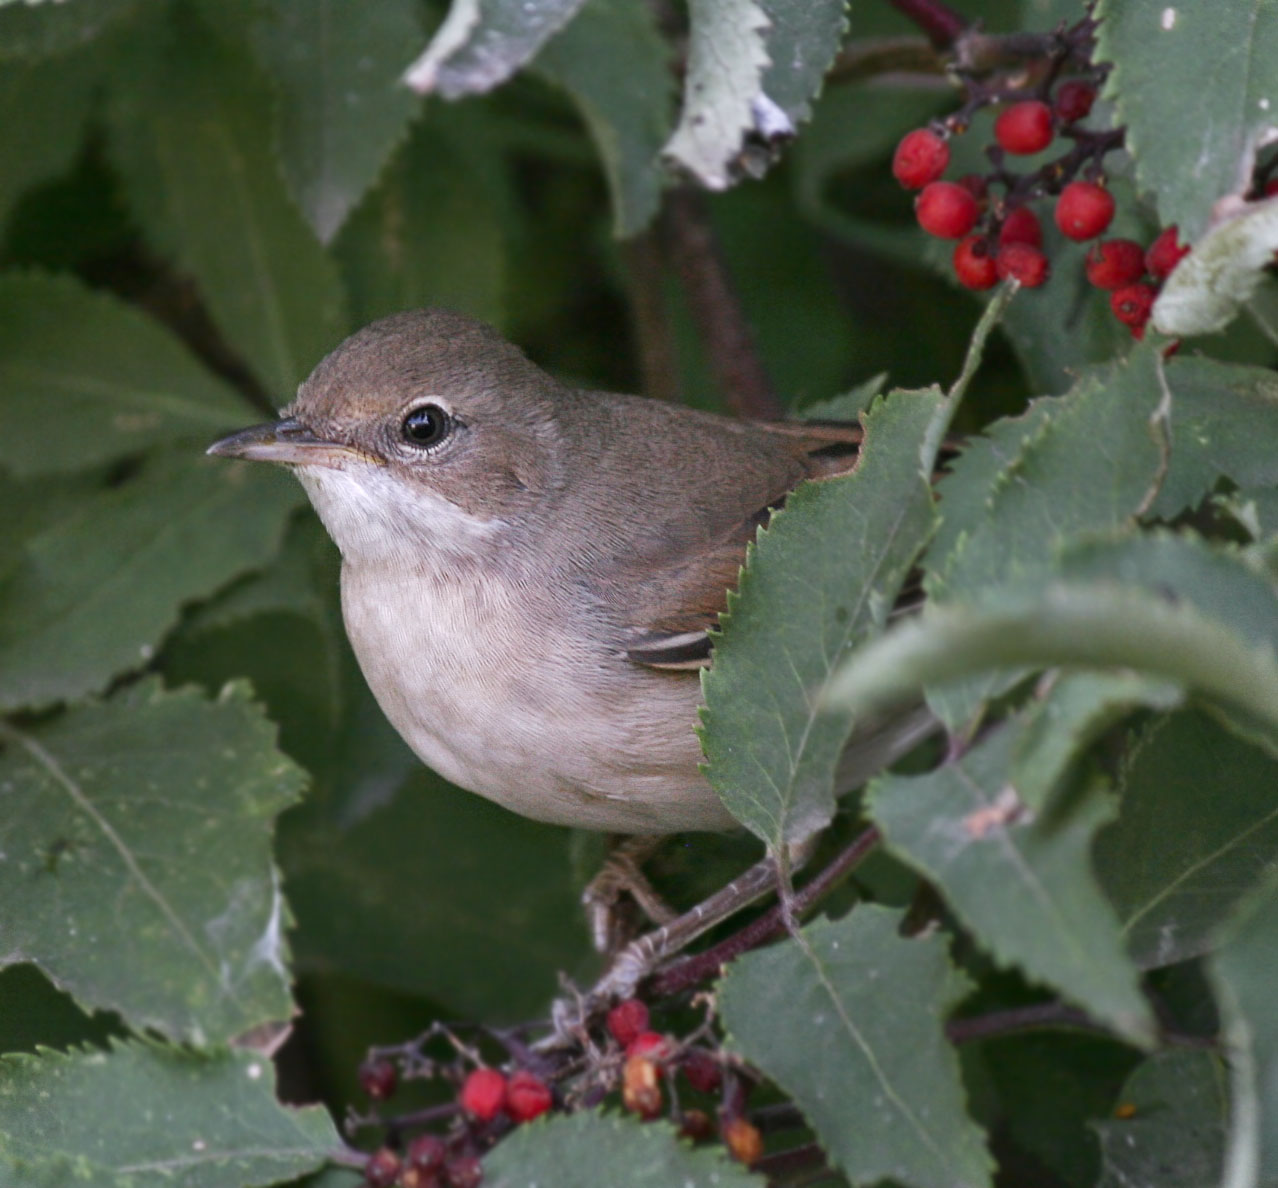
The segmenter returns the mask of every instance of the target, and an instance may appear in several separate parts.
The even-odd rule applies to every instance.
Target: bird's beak
[[[277,421],[244,429],[214,442],[205,452],[210,455],[289,465],[320,466],[335,466],[351,458],[352,451],[341,444],[319,438],[296,419],[286,418]]]

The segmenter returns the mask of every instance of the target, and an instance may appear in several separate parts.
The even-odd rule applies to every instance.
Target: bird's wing
[[[627,659],[644,666],[668,670],[687,670],[709,665],[712,638],[706,633],[717,626],[720,613],[726,609],[728,591],[736,586],[748,545],[758,530],[784,502],[790,491],[804,479],[821,479],[852,471],[857,463],[863,433],[858,425],[813,422],[759,426],[772,436],[775,474],[770,496],[763,505],[729,523],[717,526],[717,538],[708,546],[639,578],[628,588],[637,595],[628,614],[632,627],[624,649]]]

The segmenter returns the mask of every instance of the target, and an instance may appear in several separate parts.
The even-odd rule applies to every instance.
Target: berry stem
[[[783,934],[785,930],[783,907],[779,903],[735,933],[700,953],[685,957],[658,971],[648,982],[651,996],[662,997],[675,994],[696,985],[717,973],[720,967],[741,954]],[[876,827],[871,827],[861,833],[818,874],[796,892],[790,906],[793,915],[798,916],[809,909],[829,892],[877,847],[882,837]]]
[[[970,21],[941,0],[888,0],[892,5],[921,29],[937,49],[946,50],[953,46],[969,28]]]

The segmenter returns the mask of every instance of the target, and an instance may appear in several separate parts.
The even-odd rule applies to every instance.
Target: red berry
[[[1041,151],[1049,145],[1053,137],[1053,124],[1051,108],[1037,99],[1019,102],[1004,110],[997,117],[994,128],[994,136],[1001,147],[1011,154],[1030,155]]]
[[[408,1147],[406,1157],[407,1166],[421,1173],[432,1174],[438,1171],[443,1167],[447,1154],[447,1147],[442,1139],[433,1134],[423,1134],[415,1138]]]
[[[1087,240],[1103,233],[1112,220],[1116,203],[1108,190],[1093,182],[1075,181],[1068,184],[1061,193],[1055,209],[1055,218],[1058,228],[1069,238],[1079,241]]]
[[[507,1110],[514,1122],[527,1122],[549,1111],[553,1104],[553,1097],[550,1089],[541,1078],[526,1070],[519,1070],[512,1075],[507,1088],[506,1101]]]
[[[988,181],[983,175],[974,173],[964,175],[958,179],[957,184],[968,191],[979,203],[983,202],[988,194]]]
[[[460,1103],[467,1112],[484,1121],[491,1121],[505,1107],[507,1084],[505,1076],[496,1069],[478,1068],[469,1073],[462,1086],[459,1096]]]
[[[1038,249],[1026,243],[1012,243],[1000,248],[996,258],[997,275],[1003,279],[1013,278],[1029,289],[1040,286],[1048,279],[1050,269],[1047,257]]]
[[[1190,247],[1178,244],[1178,225],[1173,225],[1161,231],[1145,253],[1145,269],[1155,278],[1161,280],[1169,276],[1180,260],[1189,253]]]
[[[1268,179],[1262,192],[1262,197],[1271,197],[1278,194],[1278,177]]]
[[[451,1161],[445,1170],[445,1179],[449,1188],[478,1188],[483,1179],[483,1168],[479,1159],[472,1156],[459,1156]]]
[[[722,1070],[710,1052],[703,1048],[693,1047],[684,1052],[681,1062],[681,1068],[685,1077],[693,1088],[703,1093],[713,1093],[719,1086],[722,1079]]]
[[[401,1162],[397,1154],[389,1148],[382,1147],[370,1155],[364,1167],[364,1182],[372,1188],[392,1188],[399,1176],[401,1169]]]
[[[1026,207],[1016,207],[1008,213],[999,232],[999,245],[1004,246],[1010,243],[1025,243],[1037,248],[1042,246],[1043,235],[1040,221],[1033,211]]]
[[[1096,90],[1091,84],[1078,80],[1067,80],[1058,87],[1053,104],[1056,115],[1064,123],[1071,123],[1084,118],[1089,114],[1096,97]]]
[[[987,242],[980,236],[967,236],[956,245],[953,257],[953,265],[957,279],[967,288],[978,291],[993,287],[998,279],[996,263]]]
[[[979,208],[976,200],[968,190],[954,182],[934,181],[926,186],[916,199],[916,217],[921,227],[930,234],[942,238],[960,239],[971,231],[979,215]]]
[[[670,1046],[666,1037],[658,1033],[650,1031],[644,1031],[635,1037],[626,1047],[626,1057],[645,1057],[651,1060],[660,1061],[668,1055]]]
[[[941,177],[949,163],[950,151],[947,142],[928,128],[912,130],[904,136],[897,146],[892,163],[892,172],[900,184],[907,189],[918,189]]]
[[[1088,250],[1085,261],[1086,274],[1090,284],[1105,290],[1117,289],[1138,281],[1145,273],[1145,253],[1140,244],[1128,239],[1119,239],[1098,241]]]
[[[384,1100],[393,1095],[397,1087],[397,1071],[393,1063],[385,1059],[370,1059],[360,1066],[358,1073],[359,1082],[365,1093],[372,1099],[376,1101]]]
[[[1112,293],[1110,300],[1111,307],[1116,317],[1122,322],[1132,328],[1143,328],[1149,318],[1156,296],[1156,291],[1151,285],[1141,283],[1129,285]]]
[[[649,1011],[646,1005],[639,1000],[631,998],[622,1001],[612,1008],[607,1015],[607,1027],[618,1043],[624,1047],[630,1045],[639,1034],[647,1030],[649,1022]]]

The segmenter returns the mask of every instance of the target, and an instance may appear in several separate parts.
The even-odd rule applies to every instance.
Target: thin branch
[[[664,291],[664,271],[660,239],[656,231],[650,229],[622,244],[621,251],[627,275],[631,318],[641,375],[641,390],[647,397],[674,402],[680,397],[680,381],[674,336]]]
[[[780,419],[784,411],[767,374],[715,233],[703,195],[686,187],[670,193],[663,222],[669,256],[683,286],[688,304],[718,386],[730,408],[739,416],[756,419]]]

